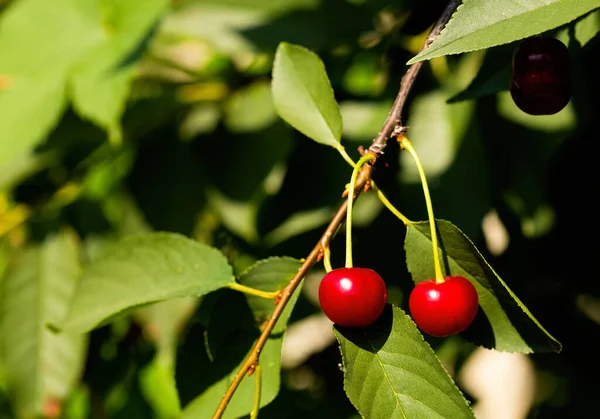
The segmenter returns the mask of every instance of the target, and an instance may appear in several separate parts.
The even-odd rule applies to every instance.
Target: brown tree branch
[[[408,97],[408,95],[422,66],[425,61],[420,61],[410,66],[406,73],[402,78],[399,90],[393,105],[383,125],[382,129],[369,147],[369,151],[377,156],[382,155],[390,137],[392,137],[395,130],[397,134],[402,131],[396,128],[401,127],[402,123],[401,117],[403,109]],[[445,26],[458,6],[462,3],[462,0],[450,0],[447,6],[440,17],[433,26],[420,50],[424,52],[429,46]]]
[[[257,365],[260,354],[268,339],[270,334],[289,300],[296,289],[302,280],[313,265],[319,258],[322,252],[323,248],[328,246],[331,239],[335,234],[339,226],[343,223],[346,216],[348,202],[346,199],[340,207],[334,216],[320,239],[297,272],[284,289],[283,289],[272,314],[260,335],[251,352],[242,366],[236,374],[231,384],[214,414],[213,419],[220,419],[237,388],[246,374],[252,373],[254,367]],[[370,179],[373,166],[366,164],[361,171],[356,183],[356,196],[360,193]]]
[[[298,271],[282,291],[280,296],[276,301],[275,309],[272,314],[247,358],[236,374],[213,416],[213,419],[220,419],[245,375],[251,375],[258,363],[261,352],[280,316],[292,295],[312,266],[320,259],[324,248],[328,247],[331,240],[346,217],[348,202],[346,199],[341,205],[321,237]],[[372,162],[363,166],[356,182],[355,195],[359,195],[363,189],[369,185],[373,169],[373,165],[383,152],[388,140],[393,136],[399,134],[402,130],[400,117],[405,103],[418,73],[422,66],[422,61],[411,66],[402,79],[397,97],[381,131],[373,141],[368,151],[374,156]],[[428,47],[446,24],[462,0],[451,0],[442,14],[432,28],[421,49],[421,52]]]

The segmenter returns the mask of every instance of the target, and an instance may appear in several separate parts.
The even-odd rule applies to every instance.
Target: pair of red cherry
[[[529,114],[536,115],[548,115],[557,113],[567,105],[571,97],[571,60],[567,47],[558,39],[546,37],[533,37],[521,41],[513,53],[511,73],[510,92],[514,102],[520,109]]]
[[[510,93],[515,103],[522,111],[534,115],[547,115],[557,113],[565,107],[571,98],[570,75],[571,62],[567,47],[560,41],[553,38],[533,37],[520,42],[513,55],[511,72]],[[319,300],[324,313],[335,323],[342,326],[364,327],[370,325],[381,315],[386,303],[386,286],[380,275],[372,270],[364,268],[342,268],[330,271],[322,280],[319,290]],[[474,287],[465,277],[449,276],[442,281],[430,280],[418,283],[411,293],[409,303],[411,315],[417,326],[430,335],[439,336],[448,336],[462,331],[468,327],[473,320],[478,309],[478,296]]]
[[[322,279],[319,289],[319,301],[324,312],[329,319],[340,326],[364,327],[373,323],[381,314],[385,306],[387,296],[385,283],[378,273],[370,269],[353,267],[332,270]],[[448,336],[461,332],[471,324],[478,309],[478,295],[473,285],[462,276],[448,276],[442,283],[431,280],[421,282],[414,287],[409,299],[409,306],[412,318],[420,329],[433,336]]]

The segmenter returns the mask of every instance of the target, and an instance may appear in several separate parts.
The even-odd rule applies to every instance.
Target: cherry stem
[[[406,225],[415,224],[410,220],[396,208],[394,206],[388,199],[385,195],[378,187],[375,182],[371,178],[370,183],[372,189],[376,192],[377,196],[387,209],[398,218]],[[354,168],[356,164],[349,155],[348,155],[343,146],[340,145],[339,147],[335,147],[342,156],[347,163]]]
[[[402,148],[406,149],[410,153],[414,160],[418,170],[425,198],[431,233],[431,239],[433,250],[433,254],[435,274],[435,279],[437,283],[443,283],[444,279],[439,258],[439,251],[438,246],[436,226],[432,204],[429,190],[424,170],[420,160],[411,142],[404,136],[402,136],[399,141]]]
[[[250,295],[259,297],[267,299],[276,299],[280,295],[280,291],[276,291],[272,292],[263,291],[253,288],[234,282],[235,283],[228,284],[227,287],[234,290]]]
[[[254,405],[252,410],[250,413],[250,419],[255,419],[258,417],[258,413],[260,409],[261,391],[262,380],[261,373],[261,369],[260,365],[256,365],[254,373],[255,375],[255,390]]]
[[[377,186],[374,181],[371,181],[371,186],[376,193],[379,199],[389,211],[393,214],[405,224],[403,225],[410,225],[415,223],[409,219],[404,215],[396,208],[394,206]]]
[[[330,257],[331,254],[329,246],[323,248],[323,262],[325,269],[327,273],[331,272],[333,270],[332,267]]]
[[[355,166],[352,173],[349,189],[346,222],[346,259],[345,268],[353,268],[352,253],[352,214],[356,180],[361,167],[373,158],[372,154],[368,153],[359,160]]]

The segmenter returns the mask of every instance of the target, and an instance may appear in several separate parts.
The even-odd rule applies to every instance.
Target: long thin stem
[[[262,378],[261,373],[262,373],[260,365],[257,365],[254,372],[255,376],[255,393],[254,404],[253,409],[250,414],[250,419],[255,419],[258,417],[258,413],[260,409]]]
[[[406,225],[410,225],[415,223],[410,220],[396,208],[394,206],[377,186],[374,181],[371,181],[371,186],[376,193],[379,199],[389,211],[402,221]]]
[[[350,269],[353,265],[352,256],[352,214],[356,180],[361,167],[367,162],[373,159],[373,155],[368,153],[358,161],[353,170],[350,183],[348,197],[348,202],[346,222],[346,260],[345,267]]]
[[[426,203],[426,204],[430,226],[432,246],[433,248],[433,254],[435,274],[435,279],[438,284],[444,282],[444,277],[442,273],[438,246],[436,226],[430,194],[424,170],[420,160],[411,142],[407,138],[403,136],[400,142],[401,146],[409,152],[413,158],[417,167],[420,177]]]
[[[234,282],[227,285],[228,288],[247,294],[267,299],[276,299],[280,295],[280,291],[269,292],[263,291],[237,283]]]

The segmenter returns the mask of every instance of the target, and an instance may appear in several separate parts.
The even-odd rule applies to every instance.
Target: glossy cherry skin
[[[409,296],[409,307],[412,318],[420,329],[433,336],[442,337],[453,335],[466,329],[472,322],[478,310],[478,297],[475,287],[466,278],[458,276],[448,276],[443,283],[438,283],[434,280],[423,281],[416,285]]]
[[[373,323],[381,314],[385,306],[387,298],[386,284],[378,273],[370,269],[353,267],[354,268],[341,268],[333,270],[326,274],[319,285],[319,299],[322,310],[331,321],[340,326],[365,327]]]
[[[567,105],[571,97],[571,59],[567,47],[560,41],[554,38],[533,37],[521,41],[513,53],[510,89],[513,100],[520,109],[529,114],[536,115],[547,115],[557,113]]]

